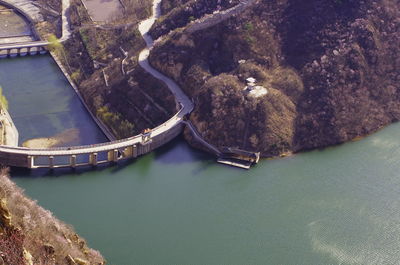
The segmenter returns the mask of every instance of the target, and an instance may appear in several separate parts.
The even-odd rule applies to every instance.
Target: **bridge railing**
[[[0,50],[15,49],[29,48],[42,47],[48,46],[50,43],[46,41],[32,41],[30,42],[19,42],[4,44],[0,44]]]
[[[109,147],[110,150],[114,149],[115,145],[127,143],[127,146],[133,143],[141,143],[143,134],[139,134],[131,137],[119,140],[108,142],[89,145],[74,146],[68,147],[39,148],[16,147],[0,145],[0,150],[4,151],[4,150],[28,152],[30,151],[52,153],[50,152],[65,151],[69,153],[75,151],[80,151],[86,148],[86,151],[81,153],[90,153],[94,151],[90,149],[97,149],[103,147]],[[180,109],[174,116],[164,123],[158,126],[151,130],[152,134],[162,134],[166,130],[162,130],[167,126],[172,128],[176,125],[180,123],[182,119],[182,113],[183,109]],[[123,148],[123,145],[117,148]]]

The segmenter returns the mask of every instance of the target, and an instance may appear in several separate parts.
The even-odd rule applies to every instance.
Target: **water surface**
[[[249,172],[215,164],[213,159],[188,147],[181,139],[132,163],[96,171],[68,173],[63,175],[52,175],[42,171],[33,173],[17,171],[12,172],[15,181],[43,206],[68,223],[73,224],[79,233],[87,239],[91,247],[99,249],[111,264],[238,264],[283,264],[287,265],[352,264],[398,264],[400,258],[400,147],[400,124],[396,124],[366,139],[325,150],[299,154],[289,158],[262,162]]]
[[[94,122],[76,94],[68,82],[51,57],[47,55],[31,56],[8,59],[0,59],[0,84],[3,88],[3,92],[9,103],[9,111],[18,130],[20,138],[19,143],[21,144],[29,139],[36,138],[56,137],[64,140],[62,144],[66,146],[98,143],[108,141],[104,135]]]
[[[248,172],[216,164],[213,158],[192,149],[179,139],[160,149],[133,162],[93,171],[33,171],[12,169],[11,173],[14,179],[29,195],[64,221],[73,225],[79,234],[86,238],[90,246],[101,251],[110,264],[194,264],[230,264],[234,265],[251,264],[319,265],[326,264],[397,264],[400,259],[400,135],[400,124],[395,124],[363,140],[324,150],[299,154],[289,158],[263,162]],[[104,138],[50,57],[42,56],[0,60],[0,82],[10,103],[10,111],[23,139],[51,136],[76,128],[80,131],[79,143],[94,143]]]

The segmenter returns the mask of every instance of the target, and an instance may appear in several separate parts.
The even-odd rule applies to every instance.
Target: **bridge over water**
[[[182,132],[184,125],[184,117],[191,112],[193,108],[193,104],[176,83],[172,80],[151,67],[148,61],[150,50],[153,46],[153,41],[148,33],[152,25],[160,14],[160,0],[155,0],[153,4],[153,15],[139,25],[139,29],[148,46],[139,54],[139,63],[145,70],[155,77],[166,83],[168,87],[174,95],[181,108],[178,113],[164,123],[148,132],[137,135],[126,139],[104,143],[84,146],[36,149],[21,147],[0,146],[0,163],[11,166],[30,168],[54,168],[69,167],[94,166],[107,163],[114,163],[124,159],[131,159],[150,152],[170,141]],[[49,42],[39,40],[30,42],[7,44],[0,45],[0,52],[8,56],[15,54],[19,55],[37,53],[41,53],[47,50]],[[65,12],[69,4],[69,0],[63,0],[63,36],[59,41],[64,41],[69,38],[70,34]],[[63,71],[74,88],[76,87],[72,82],[67,73]],[[75,89],[79,96],[79,91]]]
[[[4,44],[0,44],[0,56],[5,56],[9,57],[12,55],[23,55],[27,54],[30,55],[41,54],[47,52],[47,48],[49,44],[49,42],[45,41],[33,41],[31,42],[18,43]]]
[[[0,163],[11,166],[31,168],[56,168],[69,167],[94,166],[126,159],[131,159],[150,152],[170,141],[180,134],[184,126],[182,122],[185,115],[182,108],[176,115],[166,122],[148,132],[125,139],[110,142],[84,146],[38,149],[19,147],[0,146]]]

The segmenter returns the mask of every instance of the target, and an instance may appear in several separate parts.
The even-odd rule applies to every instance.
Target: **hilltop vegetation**
[[[164,16],[152,30],[153,37],[168,33],[151,54],[151,64],[175,79],[195,102],[196,108],[190,118],[208,141],[219,146],[234,146],[255,151],[261,151],[264,156],[274,156],[288,152],[303,150],[341,143],[371,133],[400,118],[400,97],[398,86],[400,79],[400,7],[396,0],[334,0],[330,1],[320,0],[301,1],[297,0],[258,0],[239,13],[215,24],[205,25],[205,29],[194,31],[189,29],[199,22],[196,18],[206,15],[210,17],[216,10],[229,10],[231,1],[218,1],[217,8],[208,0],[180,1],[180,6],[173,7],[177,0],[163,0]],[[269,93],[261,98],[248,97],[243,91],[248,77],[256,77],[258,84],[268,89]],[[205,7],[197,10],[193,5]],[[180,23],[171,24],[172,20]],[[195,18],[188,19],[189,14]]]

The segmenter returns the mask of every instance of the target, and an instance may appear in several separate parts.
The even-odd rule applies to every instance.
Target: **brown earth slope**
[[[24,265],[27,264],[45,264],[49,265],[62,264],[90,264],[97,265],[106,263],[98,252],[88,248],[84,240],[75,233],[73,229],[55,218],[50,212],[45,210],[36,204],[36,202],[26,197],[21,189],[9,180],[6,173],[3,169],[0,175],[0,264]]]
[[[259,0],[240,13],[201,30],[193,31],[195,23],[190,21],[165,37],[151,54],[150,61],[157,68],[175,79],[194,101],[196,107],[190,118],[209,142],[221,146],[234,146],[250,150],[261,151],[264,156],[273,156],[288,152],[316,148],[340,143],[371,133],[400,118],[400,94],[399,90],[400,76],[400,7],[397,0],[308,0]],[[258,84],[270,90],[266,96],[257,98],[248,97],[243,91],[247,77],[256,77]],[[174,10],[170,11],[160,21],[168,21]],[[164,0],[165,7],[172,0]],[[208,2],[200,0],[198,4]]]

